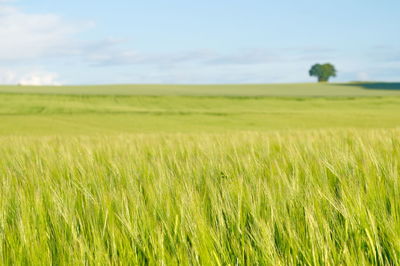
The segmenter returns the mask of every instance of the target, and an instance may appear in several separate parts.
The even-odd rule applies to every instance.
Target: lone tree
[[[309,72],[310,77],[311,76],[314,76],[318,78],[318,82],[328,82],[329,78],[332,77],[336,77],[336,71],[335,67],[331,64],[329,63],[327,63],[322,65],[320,64],[316,64],[312,66]]]

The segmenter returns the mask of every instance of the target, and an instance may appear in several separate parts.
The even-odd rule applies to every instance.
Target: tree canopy
[[[318,78],[318,82],[328,82],[330,77],[336,77],[336,73],[337,73],[335,68],[332,64],[328,63],[324,64],[317,64],[313,65],[309,71],[309,75],[312,76],[314,76]]]

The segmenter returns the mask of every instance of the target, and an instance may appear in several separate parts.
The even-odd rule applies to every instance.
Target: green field
[[[254,84],[232,85],[153,85],[149,84],[137,85],[108,85],[86,86],[44,86],[40,87],[34,86],[0,86],[0,93],[48,94],[81,95],[134,95],[157,96],[237,96],[258,97],[262,96],[291,97],[348,97],[381,96],[400,96],[400,83],[365,83],[356,82],[352,83],[327,83],[323,84],[319,83],[289,84]]]
[[[0,264],[9,265],[311,265],[394,265],[400,263],[400,93],[398,83],[321,84],[172,86],[148,85],[70,87],[28,87],[0,86]]]
[[[140,85],[109,87],[105,86],[83,87],[1,87],[0,92],[0,135],[70,135],[175,132],[210,132],[255,131],[332,128],[392,128],[400,126],[400,90],[396,90],[398,83],[379,83],[371,86],[377,86],[377,89],[367,89],[349,84],[345,85],[335,84],[249,85],[249,90],[245,85],[227,86],[155,86],[148,85],[147,93]],[[285,97],[272,96],[274,95],[285,95]],[[23,91],[31,93],[19,94]],[[238,96],[240,93],[246,96]],[[220,96],[209,96],[213,94]]]

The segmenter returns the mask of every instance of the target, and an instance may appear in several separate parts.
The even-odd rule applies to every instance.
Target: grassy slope
[[[0,135],[104,134],[150,132],[213,132],[245,130],[259,130],[303,128],[372,127],[397,127],[399,123],[399,83],[351,83],[347,84],[287,84],[253,85],[125,85],[103,86],[47,87],[0,86]],[[286,96],[274,99],[260,96]]]
[[[400,83],[346,83],[342,84],[336,83],[323,84],[311,83],[305,83],[303,84],[270,84],[250,85],[246,84],[242,85],[111,85],[89,86],[72,86],[50,87],[9,86],[0,86],[0,93],[18,93],[45,94],[68,94],[91,95],[164,95],[207,96],[275,96],[298,97],[310,97],[353,96],[400,96]]]
[[[138,96],[78,96],[48,95],[24,95],[0,94],[0,135],[43,135],[66,134],[108,134],[154,132],[204,132],[243,131],[250,130],[254,131],[295,129],[338,128],[342,127],[383,128],[391,128],[400,126],[400,98],[396,97],[375,98],[371,97],[361,98],[269,98],[217,97],[186,97],[168,96],[160,97]]]

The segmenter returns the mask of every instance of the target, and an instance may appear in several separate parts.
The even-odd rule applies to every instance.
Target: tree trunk
[[[328,82],[328,79],[322,77],[318,77],[318,82]]]

